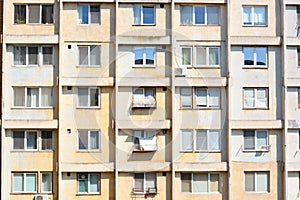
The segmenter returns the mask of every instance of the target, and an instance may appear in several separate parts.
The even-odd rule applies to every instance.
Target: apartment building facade
[[[1,199],[24,200],[40,199],[44,200],[73,199],[206,199],[299,199],[299,121],[298,117],[300,86],[298,75],[299,57],[299,29],[300,3],[295,0],[256,1],[196,0],[102,0],[92,1],[70,0],[5,0],[3,4],[2,65],[1,191]]]

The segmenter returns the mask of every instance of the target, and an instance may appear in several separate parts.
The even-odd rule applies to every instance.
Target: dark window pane
[[[88,65],[88,47],[86,46],[82,46],[78,47],[79,49],[79,65]]]
[[[15,46],[14,49],[14,64],[17,65],[26,65],[26,47],[24,46]]]
[[[43,65],[52,65],[53,63],[53,47],[44,47],[42,48],[43,60]]]
[[[40,5],[28,5],[28,12],[29,10],[28,19],[28,23],[40,23]]]
[[[38,63],[38,47],[28,47],[28,61],[29,63],[27,64],[32,65],[37,65]]]
[[[41,135],[42,143],[42,150],[52,150],[52,131],[42,131]]]
[[[219,23],[219,7],[215,7],[209,6],[211,7],[207,7],[207,24],[214,25],[218,25]]]
[[[52,24],[53,22],[53,5],[43,5],[42,8],[42,24]]]
[[[97,106],[101,105],[99,103],[99,89],[92,89],[94,88],[90,89],[90,106]]]
[[[77,131],[79,132],[79,149],[88,149],[88,131],[84,130]]]
[[[14,131],[13,134],[13,149],[24,149],[24,139],[25,135],[24,131]]]
[[[27,141],[27,149],[37,149],[37,132],[33,132],[29,131],[28,133],[27,131],[27,139],[26,137]]]
[[[191,181],[191,173],[181,173],[181,192],[192,192]]]
[[[25,24],[26,22],[26,6],[24,5],[15,5],[14,8],[15,8],[14,13],[15,11],[14,16],[14,20],[15,24]]]
[[[98,6],[91,6],[90,9],[91,15],[90,13],[91,17],[91,23],[101,24],[100,23],[100,7]]]
[[[244,149],[252,150],[255,149],[255,132],[253,131],[244,131]]]

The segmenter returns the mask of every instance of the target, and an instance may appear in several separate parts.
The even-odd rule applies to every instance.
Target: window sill
[[[268,27],[268,25],[242,25],[242,27]]]
[[[81,109],[94,110],[99,110],[102,108],[100,107],[78,107],[75,109]]]
[[[95,23],[81,24],[80,23],[76,25],[81,26],[99,26],[102,24],[100,23]]]
[[[75,67],[77,68],[101,68],[101,65],[79,65],[77,66]]]
[[[250,194],[267,194],[271,193],[269,192],[265,191],[267,192],[259,191],[261,192],[249,191],[245,191],[245,193]]]
[[[219,150],[193,150],[189,151],[181,150],[178,152],[183,153],[220,153],[223,151]]]
[[[44,24],[40,23],[21,23],[17,24],[19,23],[15,23],[12,25],[23,25],[38,26],[54,26],[54,23],[48,23]]]
[[[11,192],[10,195],[35,195],[39,193],[36,192]]]
[[[48,65],[44,64],[46,65],[42,64],[44,65],[12,65],[13,68],[33,68],[44,67],[42,68],[46,67],[44,68],[48,67],[51,68],[49,67],[53,68],[55,66],[53,65],[48,64],[50,65]]]
[[[243,149],[243,152],[247,153],[246,152],[252,153],[255,152],[268,152],[271,150],[263,149],[251,150],[247,150]]]
[[[55,109],[52,107],[13,107],[10,109],[19,110],[38,110],[45,109],[49,110],[50,109]]]
[[[156,26],[155,22],[154,24],[132,24],[132,26],[137,26],[135,27],[142,26]]]
[[[248,111],[253,110],[269,110],[269,108],[244,108],[241,110],[250,110]]]
[[[53,150],[27,150],[15,149],[17,150],[12,150],[9,152],[14,153],[52,153],[55,151]]]
[[[193,67],[189,66],[188,68],[197,69],[217,69],[222,67],[219,65],[202,65],[200,66],[191,66]]]
[[[215,27],[219,27],[222,25],[218,24],[180,24],[180,26],[206,26]]]
[[[156,65],[133,65],[132,68],[156,68]]]
[[[222,110],[220,107],[216,108],[212,108],[206,107],[208,108],[179,108],[179,110]]]
[[[76,153],[101,153],[101,150],[77,150]]]
[[[259,67],[256,65],[245,65],[241,68],[246,69],[264,69],[264,70],[268,69],[268,66],[263,65],[260,67]]]
[[[84,196],[97,195],[101,195],[101,193],[76,193],[76,196]]]

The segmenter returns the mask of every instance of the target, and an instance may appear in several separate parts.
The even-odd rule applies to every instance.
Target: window
[[[53,135],[52,131],[41,131],[41,150],[53,150]]]
[[[36,193],[37,191],[36,185],[37,183],[37,174],[35,173],[13,173],[12,176],[13,180],[12,181],[12,192],[17,193],[21,192],[22,193]]]
[[[246,26],[265,26],[266,24],[266,6],[243,6],[243,25]]]
[[[134,65],[148,65],[152,66],[155,65],[155,47],[135,47],[134,50]]]
[[[220,64],[220,48],[211,46],[210,47],[200,46],[193,46],[195,47],[189,46],[182,46],[181,49],[181,64],[182,66],[205,67],[218,67]]]
[[[37,131],[13,131],[13,149],[16,150],[37,150]]]
[[[220,136],[220,131],[218,130],[181,130],[181,151],[191,151],[189,152],[196,151],[220,151],[221,147]]]
[[[268,108],[268,89],[266,88],[244,88],[244,108]]]
[[[250,150],[263,151],[267,151],[269,146],[268,145],[268,132],[264,130],[245,130],[243,134],[244,134],[244,150]]]
[[[52,107],[53,95],[53,89],[49,87],[38,88],[20,87],[13,87],[14,95],[14,99],[13,103],[14,107],[20,107],[35,108],[42,107],[40,108],[45,108]]]
[[[138,131],[134,131],[134,150],[137,151],[153,151],[157,150],[157,142],[156,137],[155,130],[136,130]]]
[[[220,106],[220,89],[218,88],[182,88],[180,89],[181,101],[181,108],[219,108]]]
[[[101,62],[101,47],[99,46],[78,46],[79,56],[79,65],[82,66],[100,66]]]
[[[15,10],[14,11],[14,23],[17,24],[53,24],[53,5],[47,5],[33,4],[30,4],[26,5],[14,5]]]
[[[300,47],[298,47],[297,50],[297,64],[299,68],[300,66]]]
[[[298,108],[300,108],[300,88],[298,88]]]
[[[78,107],[100,107],[100,88],[78,88]]]
[[[98,173],[78,173],[78,193],[84,193],[99,194],[100,192],[100,174]]]
[[[219,7],[215,6],[180,6],[180,21],[182,25],[193,25],[191,24],[198,25],[219,25]]]
[[[133,89],[133,107],[147,107],[147,108],[151,107],[155,107],[156,105],[155,92],[155,88],[150,88],[144,87],[146,88],[141,87],[139,88],[137,88]]]
[[[41,192],[44,193],[52,193],[52,173],[42,173],[41,176]]]
[[[135,173],[134,176],[134,185],[133,192],[136,193],[157,193],[156,180],[156,173]]]
[[[13,62],[15,66],[24,66],[28,65],[30,66],[53,65],[53,47],[49,46],[42,47],[34,46],[14,46],[13,55]]]
[[[100,131],[98,130],[78,130],[79,142],[78,147],[79,145],[79,150],[100,150]]]
[[[155,10],[154,6],[148,5],[143,5],[135,4],[133,8],[134,18],[134,25],[154,25],[155,23]]]
[[[266,67],[267,65],[267,48],[263,47],[245,47],[243,48],[244,60],[244,65],[252,67]]]
[[[100,6],[98,5],[78,5],[78,23],[81,24],[100,24]]]
[[[270,185],[270,181],[269,179],[270,175],[268,171],[263,171],[255,172],[247,171],[249,172],[244,172],[245,178],[245,191],[248,192],[270,192],[270,188],[269,190]]]
[[[300,6],[297,6],[297,28],[296,26],[297,30],[297,37],[300,37]]]
[[[219,181],[219,176],[221,176],[217,173],[181,173],[181,192],[188,193],[216,193],[220,192]]]

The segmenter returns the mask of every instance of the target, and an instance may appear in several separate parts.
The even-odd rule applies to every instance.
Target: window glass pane
[[[25,135],[24,131],[13,131],[13,149],[24,149],[24,139]]]
[[[146,188],[156,188],[156,173],[146,173]]]
[[[37,132],[28,132],[26,133],[27,139],[27,149],[37,149]]]
[[[90,149],[99,149],[99,131],[90,131]]]
[[[257,188],[257,192],[269,192],[269,173],[267,172],[258,172],[256,173],[257,181],[256,179]]]
[[[91,23],[100,24],[100,7],[98,6],[90,6],[91,18]]]
[[[247,108],[253,108],[254,106],[254,89],[250,89],[251,88],[247,89],[244,89],[244,107]]]
[[[17,87],[13,89],[14,91],[14,106],[25,106],[25,90],[26,89]]]
[[[181,192],[192,192],[191,183],[191,174],[189,173],[181,173]]]
[[[82,149],[88,149],[88,131],[86,130],[78,130],[79,138],[79,147],[80,151]]]
[[[87,193],[88,191],[88,173],[79,173],[78,176],[78,192],[81,193]]]
[[[37,65],[38,63],[38,47],[28,47],[28,53],[29,65]]]
[[[143,14],[143,24],[154,24],[155,22],[154,16],[154,12],[155,10],[153,6],[149,7],[147,6],[143,6],[142,10]]]
[[[181,24],[192,24],[193,22],[193,7],[191,6],[180,6],[180,18]]]
[[[297,6],[297,25],[300,25],[300,6]]]
[[[27,107],[39,107],[39,88],[27,88]]]
[[[48,173],[50,174],[42,174],[42,184],[41,188],[42,186],[41,191],[44,192],[52,192],[52,174]]]
[[[191,130],[182,130],[181,133],[181,150],[192,150],[193,139],[193,135]]]
[[[99,175],[97,174],[90,174],[90,191],[91,193],[95,193],[99,192]]]
[[[267,131],[256,131],[257,140],[257,144],[256,148],[261,149],[261,146],[265,146],[268,145],[268,136]]]
[[[207,8],[207,24],[212,25],[218,25],[219,23],[219,7],[215,7],[209,6]]]
[[[254,48],[243,48],[244,60],[244,65],[254,65]]]
[[[298,108],[300,108],[300,88],[298,88]]]
[[[36,192],[36,174],[26,174],[26,192]]]
[[[88,88],[78,88],[78,94],[79,106],[84,106],[84,107],[88,106]]]
[[[78,8],[79,24],[88,24],[88,12],[89,6],[87,5],[79,5]]]
[[[143,50],[145,49],[141,48],[136,48],[135,47],[134,52],[135,65],[142,65],[143,63]]]
[[[208,90],[209,94],[209,107],[219,107],[220,105],[220,90],[217,88],[211,88]]]
[[[79,48],[78,46],[79,52],[79,65],[88,65],[88,47],[86,46],[80,46]]]
[[[53,22],[53,5],[42,5],[42,24],[52,24]]]
[[[205,24],[205,7],[201,6],[195,6],[194,8],[195,12],[194,10],[195,14],[195,24]]]
[[[44,47],[42,48],[43,60],[43,65],[53,65],[53,47]]]
[[[209,65],[219,65],[219,50],[218,48],[214,48],[210,47],[209,50]]]
[[[245,172],[245,191],[249,191],[251,192],[255,191],[255,186],[254,177],[254,173],[252,172]]]
[[[207,64],[206,55],[206,48],[204,47],[197,47],[196,50],[196,65],[205,65]]]
[[[255,132],[253,131],[244,131],[244,149],[246,150],[248,149],[253,150],[255,147]]]
[[[209,149],[212,150],[220,150],[220,135],[219,131],[214,131],[210,130],[208,134],[209,134]]]
[[[146,64],[153,65],[154,65],[154,61],[155,57],[154,58],[155,54],[155,48],[151,47],[147,47],[145,48],[146,60]]]
[[[264,88],[258,88],[256,94],[257,94],[256,101],[257,99],[256,106],[256,107],[261,108],[267,108],[268,106],[267,90]]]
[[[300,65],[300,47],[297,47],[297,52],[298,60],[297,58],[298,64],[298,68]],[[299,23],[299,25],[300,25],[300,24]]]
[[[26,47],[24,46],[15,46],[14,49],[14,65],[26,65]]]
[[[201,131],[199,129],[196,133],[196,150],[206,150],[208,149],[207,144],[207,131],[205,130]]]
[[[41,89],[41,106],[44,107],[48,107],[52,106],[52,101],[53,97],[52,92],[53,91],[52,88],[47,88],[45,87]]]
[[[264,6],[254,6],[254,25],[266,25],[266,7]]]
[[[219,174],[210,174],[210,192],[219,192]]]
[[[133,9],[134,17],[134,24],[138,25],[141,24],[141,5],[134,5]]]
[[[134,189],[137,191],[143,191],[144,187],[144,173],[135,173],[134,176]]]
[[[52,144],[53,146],[52,141],[52,131],[43,131],[41,132],[42,146],[42,150],[51,150],[53,149]]]
[[[196,106],[199,107],[207,107],[207,89],[196,88],[195,90],[196,96]]]
[[[28,18],[28,22],[31,23],[40,23],[40,5],[36,5],[30,4],[32,5],[28,5],[28,12],[29,10]]]
[[[243,24],[246,25],[250,25],[252,24],[252,20],[251,7],[243,7]]]
[[[193,176],[193,192],[208,192],[208,174],[204,173],[194,173]]]
[[[192,48],[182,48],[182,65],[191,65],[192,55]]]
[[[267,63],[267,49],[265,48],[256,48],[256,65],[266,65]]]
[[[191,108],[192,106],[192,88],[182,88],[180,89],[181,95],[181,107],[186,108]]]
[[[14,8],[15,9],[14,12],[14,20],[15,24],[25,24],[26,22],[26,5],[15,5]]]
[[[95,88],[90,88],[90,106],[98,106],[100,105],[99,98],[99,89]]]
[[[90,65],[100,65],[100,46],[90,46]]]
[[[24,191],[24,174],[13,174],[13,192],[20,192]]]
[[[152,88],[146,88],[144,89],[145,93],[145,97],[148,98],[154,98],[155,96],[154,92],[155,93],[154,91],[156,91]]]

